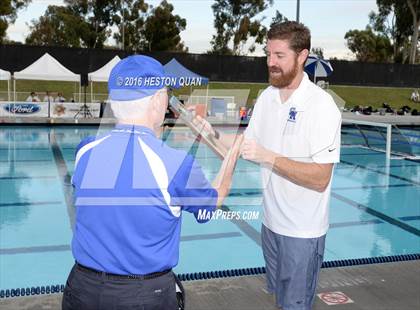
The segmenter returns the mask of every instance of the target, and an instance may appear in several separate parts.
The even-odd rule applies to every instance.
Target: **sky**
[[[377,12],[376,0],[300,0],[300,20],[311,30],[313,47],[322,47],[326,58],[335,57],[342,59],[353,59],[354,57],[351,52],[346,46],[344,36],[349,29],[364,29],[368,23],[368,14],[372,11]],[[210,42],[215,31],[213,24],[214,16],[211,7],[215,0],[168,0],[174,7],[174,12],[187,20],[187,29],[180,34],[183,41],[191,53],[204,53],[210,49]],[[7,33],[9,39],[24,42],[25,37],[29,34],[29,26],[32,20],[37,19],[44,13],[48,5],[63,5],[63,0],[32,0],[32,2],[26,9],[19,11],[17,20],[14,25],[9,26]],[[272,5],[257,17],[265,17],[262,23],[268,27],[277,10],[291,20],[296,20],[296,6],[297,0],[274,0]],[[161,2],[158,0],[146,0],[146,3],[156,6]],[[251,55],[262,56],[263,51],[261,46]]]

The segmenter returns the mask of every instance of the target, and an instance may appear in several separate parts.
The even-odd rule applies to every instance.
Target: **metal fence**
[[[13,72],[22,70],[44,54],[48,52],[71,71],[82,75],[81,83],[87,85],[87,73],[97,70],[116,55],[123,58],[130,54],[121,50],[109,49],[84,49],[53,47],[45,47],[21,45],[1,45],[0,50],[0,68]],[[239,82],[251,82],[266,83],[268,75],[265,57],[225,56],[216,55],[158,52],[153,53],[143,53],[153,57],[165,64],[174,57],[187,68],[197,73],[207,77],[212,81]],[[334,60],[330,62],[335,70],[328,79],[331,84],[344,85],[383,86],[402,87],[420,87],[420,65],[389,64],[366,63]]]

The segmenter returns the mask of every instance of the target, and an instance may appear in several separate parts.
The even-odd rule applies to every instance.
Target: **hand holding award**
[[[179,114],[181,118],[192,131],[195,135],[200,136],[203,142],[208,146],[223,160],[225,157],[228,151],[218,139],[216,132],[210,126],[206,126],[207,122],[200,117],[194,117],[193,113],[184,107],[182,103],[174,96],[172,96],[169,101],[169,108],[175,113]]]

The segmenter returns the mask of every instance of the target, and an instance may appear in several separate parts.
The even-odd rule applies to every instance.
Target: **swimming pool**
[[[70,251],[72,206],[70,178],[73,171],[75,147],[83,137],[96,134],[97,128],[89,126],[61,127],[1,126],[0,131],[0,290],[64,284],[69,271],[74,262]],[[330,213],[330,229],[326,239],[325,261],[405,254],[420,253],[420,162],[391,159],[391,166],[387,168],[384,154],[360,147],[342,148],[341,163],[336,166],[333,180]],[[187,273],[257,267],[264,265],[261,249],[260,232],[262,213],[258,218],[215,220],[203,225],[197,224],[191,215],[184,213],[183,217],[180,262],[176,269],[177,273]],[[251,211],[250,215],[261,213],[261,188],[257,166],[240,159],[236,169],[232,193],[226,203],[226,208],[235,211]],[[167,143],[175,147],[187,149],[194,153],[210,180],[217,173],[220,162],[208,148],[201,144],[195,146],[188,131],[175,129],[168,134]],[[414,137],[420,134],[417,127],[406,131]]]

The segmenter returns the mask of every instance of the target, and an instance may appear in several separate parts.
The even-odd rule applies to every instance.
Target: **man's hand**
[[[216,131],[209,122],[205,119],[198,115],[193,119],[193,123],[197,126],[196,127],[200,129],[200,132],[206,132],[211,134],[216,140],[220,142],[223,148],[227,150],[233,147],[234,143],[238,140],[237,134],[229,134],[223,133],[219,131],[218,130],[216,134]]]
[[[245,139],[242,144],[241,150],[241,154],[244,159],[258,163],[263,164],[273,165],[275,157],[274,153],[266,149],[260,145],[254,140],[250,139]]]
[[[214,136],[215,135],[215,131],[209,122],[200,116],[198,115],[194,117],[194,118],[192,121],[200,130],[201,133],[204,129],[204,131],[208,132]]]

